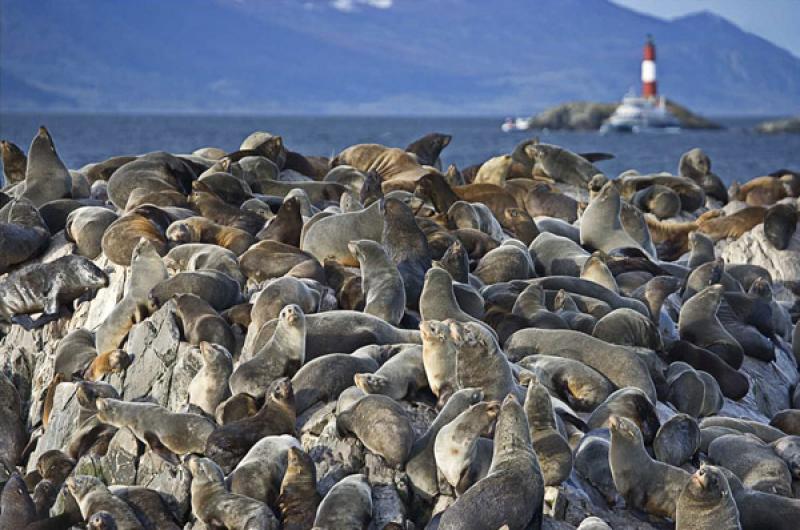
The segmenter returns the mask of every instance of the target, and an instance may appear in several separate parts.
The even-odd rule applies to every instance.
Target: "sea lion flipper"
[[[36,328],[36,322],[28,315],[16,315],[11,318],[11,322],[20,326],[27,331],[30,331]]]
[[[587,153],[579,153],[579,156],[590,162],[594,162],[614,159],[616,156],[610,153],[598,152],[589,152]]]
[[[153,453],[159,456],[167,462],[174,465],[178,465],[180,462],[179,458],[172,452],[164,446],[160,440],[154,433],[148,431],[142,434],[146,442]]]

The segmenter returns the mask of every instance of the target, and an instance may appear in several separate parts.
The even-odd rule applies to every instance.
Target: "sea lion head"
[[[587,186],[589,191],[593,194],[601,192],[605,186],[611,182],[606,175],[598,173],[591,178]]]
[[[694,499],[715,504],[720,499],[731,494],[727,479],[717,467],[704,464],[702,464],[700,468],[693,474],[686,486],[688,492]]]
[[[57,482],[64,477],[68,476],[74,467],[76,462],[64,452],[59,450],[49,450],[39,456],[36,465],[36,469],[43,478],[53,480]]]
[[[293,387],[291,381],[288,377],[282,377],[272,382],[266,394],[268,400],[279,403],[294,406],[294,396]]]
[[[224,475],[222,470],[215,462],[208,458],[203,458],[192,455],[186,462],[193,479],[203,483],[221,483],[224,479]]]
[[[88,475],[73,475],[66,479],[65,483],[69,491],[76,500],[80,500],[92,491],[103,485],[99,478]]]
[[[473,348],[483,345],[484,341],[482,336],[474,326],[468,325],[469,324],[451,320],[449,324],[450,334],[452,340],[458,348]]]
[[[171,224],[166,231],[167,240],[177,243],[189,243],[193,241],[193,231],[191,225],[183,220],[179,220]]]
[[[19,473],[14,472],[5,484],[2,490],[2,500],[5,508],[10,510],[12,506],[21,506],[24,504],[32,504],[27,487],[24,480]]]
[[[435,320],[426,320],[420,323],[420,330],[423,343],[428,342],[444,343],[450,340],[450,331],[448,323]]]
[[[95,289],[107,287],[109,283],[109,278],[106,272],[89,260],[84,258],[79,261],[74,272],[76,273],[82,285],[87,289]]]
[[[109,363],[109,367],[112,372],[118,373],[128,368],[132,362],[133,357],[124,350],[120,349],[115,349],[109,353],[108,359]]]
[[[215,362],[219,357],[230,357],[230,353],[222,346],[218,344],[205,341],[200,341],[199,348],[205,364],[210,364]]]
[[[611,432],[624,438],[632,442],[638,441],[643,444],[641,432],[633,421],[625,417],[613,414],[608,418],[608,425]]]
[[[381,394],[385,392],[390,385],[390,380],[384,376],[377,374],[365,373],[354,374],[354,384],[360,389],[369,394]]]
[[[304,327],[305,323],[305,316],[301,308],[295,304],[288,304],[281,309],[279,316],[280,321],[285,323],[294,328]]]
[[[772,286],[768,279],[761,277],[757,277],[752,283],[749,289],[748,293],[757,296],[766,300],[772,300],[773,296],[773,291]]]
[[[106,511],[98,511],[90,516],[87,522],[87,530],[115,530],[118,528],[115,520],[112,514]]]

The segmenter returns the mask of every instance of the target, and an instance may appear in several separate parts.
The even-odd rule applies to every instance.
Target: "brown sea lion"
[[[0,143],[0,155],[2,156],[3,172],[5,179],[4,188],[22,181],[25,179],[27,164],[27,158],[24,152],[18,146],[11,142],[3,139]]]

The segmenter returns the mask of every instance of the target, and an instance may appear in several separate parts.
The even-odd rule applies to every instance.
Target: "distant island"
[[[530,121],[530,128],[537,129],[566,130],[581,130],[588,131],[599,130],[604,121],[613,114],[619,103],[604,103],[585,101],[577,101],[559,105],[546,110],[533,117]],[[722,129],[721,125],[695,114],[685,107],[667,99],[666,105],[669,110],[679,121],[682,128],[687,129]]]
[[[765,121],[756,126],[756,131],[760,133],[769,134],[789,133],[800,134],[800,116],[795,117],[766,121]]]

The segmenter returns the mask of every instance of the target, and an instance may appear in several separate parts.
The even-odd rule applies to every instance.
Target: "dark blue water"
[[[786,167],[800,171],[800,135],[761,136],[750,130],[758,119],[739,119],[719,120],[729,128],[721,131],[686,131],[675,134],[603,135],[595,133],[558,132],[504,133],[500,131],[501,118],[404,118],[354,117],[350,118],[186,116],[85,115],[0,114],[0,138],[12,140],[26,150],[39,124],[45,124],[53,135],[59,154],[69,167],[75,168],[113,156],[163,150],[175,153],[187,153],[204,146],[215,146],[232,152],[251,131],[263,130],[282,135],[288,148],[309,155],[331,156],[347,146],[359,143],[380,143],[385,145],[403,147],[420,136],[434,131],[452,134],[455,138],[443,154],[445,164],[453,162],[462,167],[481,162],[489,157],[508,152],[521,140],[536,133],[545,142],[557,144],[578,152],[601,151],[615,153],[616,159],[597,164],[601,169],[612,176],[632,167],[642,172],[676,171],[680,154],[694,147],[702,147],[712,159],[713,170],[727,182],[742,181]]]

